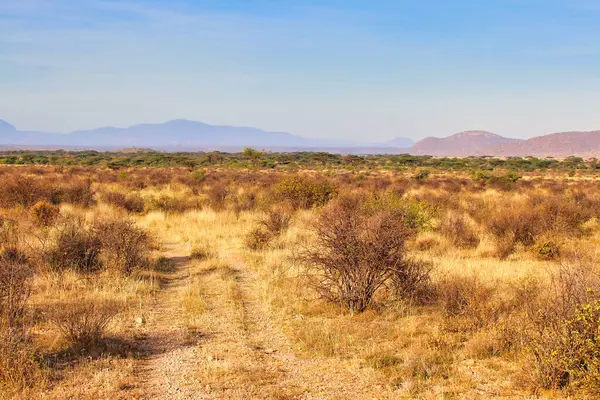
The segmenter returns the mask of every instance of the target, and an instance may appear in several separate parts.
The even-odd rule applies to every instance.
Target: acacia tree
[[[250,161],[256,169],[259,166],[263,153],[252,148],[248,147],[244,149],[242,154],[245,159]]]

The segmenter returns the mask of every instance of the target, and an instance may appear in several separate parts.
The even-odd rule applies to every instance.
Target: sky
[[[124,126],[183,118],[214,124],[248,126],[318,138],[338,138],[374,142],[400,137],[444,136],[466,130],[482,129],[510,137],[526,138],[553,132],[600,129],[600,0],[151,0],[0,0],[0,117],[21,129],[62,132],[106,126]]]

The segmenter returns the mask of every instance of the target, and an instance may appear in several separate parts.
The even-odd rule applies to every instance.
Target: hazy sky
[[[417,139],[427,136],[442,136],[463,130],[482,129],[513,137],[528,137],[556,131],[600,129],[600,0],[207,0],[0,0],[0,117],[23,129],[61,131],[185,118],[216,124],[244,125],[314,137],[335,137],[371,141],[406,136]]]

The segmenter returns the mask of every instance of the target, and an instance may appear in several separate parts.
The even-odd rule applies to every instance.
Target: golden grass
[[[206,249],[206,256],[188,263],[186,280],[173,299],[181,311],[172,322],[205,336],[198,350],[202,358],[196,374],[209,394],[222,398],[264,398],[283,399],[302,398],[303,394],[332,395],[332,387],[315,388],[308,379],[317,379],[304,369],[311,367],[325,376],[337,376],[330,370],[355,371],[368,383],[373,398],[525,398],[531,395],[522,373],[523,355],[505,351],[494,326],[471,331],[450,330],[441,309],[435,306],[415,306],[393,300],[385,291],[379,296],[373,309],[359,315],[349,315],[339,306],[321,300],[310,286],[301,266],[294,262],[294,255],[312,239],[309,227],[319,210],[302,210],[294,214],[291,225],[264,250],[254,251],[244,248],[244,237],[257,223],[262,211],[215,211],[206,208],[178,213],[152,211],[133,217],[139,225],[153,234],[163,247],[156,255],[168,256],[170,247],[188,255],[196,248]],[[76,398],[88,399],[138,395],[139,361],[129,345],[145,334],[143,324],[152,313],[169,272],[148,270],[127,277],[104,272],[89,277],[68,271],[60,275],[47,272],[37,275],[30,303],[32,310],[73,298],[78,293],[101,300],[105,299],[122,303],[124,311],[112,323],[107,336],[122,340],[121,348],[94,357],[91,361],[63,360],[61,369],[51,373],[50,383],[44,394],[49,399]],[[480,229],[476,232],[483,239],[475,249],[458,249],[436,231],[421,232],[408,246],[411,256],[434,263],[433,284],[449,277],[479,277],[483,282],[509,284],[533,277],[543,281],[557,264],[539,260],[531,250],[520,248],[505,261],[494,257],[494,239]],[[600,225],[595,218],[584,225],[589,234],[581,238],[565,238],[562,246],[568,254],[584,253],[587,259],[600,260]],[[40,319],[35,321],[32,330],[39,353],[49,356],[66,351],[68,346],[51,325]],[[85,210],[69,205],[61,205],[61,213],[83,216],[90,222],[108,215],[124,217],[127,213],[102,203]],[[281,330],[283,339],[273,336],[273,342],[290,343],[291,364],[300,369],[299,378],[291,378],[285,362],[274,358],[268,350],[269,336]],[[487,204],[502,202],[521,203],[524,193],[505,193],[489,189],[481,192],[464,195],[461,202],[478,199]],[[159,189],[154,187],[141,190],[139,194],[146,199],[158,196],[194,196],[187,188],[172,184]],[[430,194],[433,190],[424,186],[411,189],[404,195],[414,197]],[[119,183],[96,185],[99,190],[127,192]],[[274,325],[273,331],[255,332],[262,324]],[[257,312],[267,310],[266,322],[257,317]],[[548,396],[561,397],[561,392],[549,392]],[[350,398],[344,393],[338,398]]]

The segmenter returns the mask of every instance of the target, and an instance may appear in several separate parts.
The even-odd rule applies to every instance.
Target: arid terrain
[[[600,394],[600,189],[595,160],[437,160],[435,166],[422,167],[430,158],[375,159],[352,156],[337,158],[320,153],[270,156],[248,149],[241,155],[206,154],[198,163],[181,155],[123,154],[112,156],[87,153],[8,153],[1,156],[0,182],[0,399],[466,399],[597,398]]]

